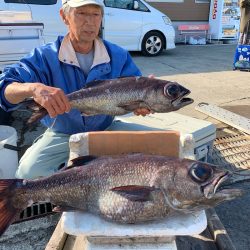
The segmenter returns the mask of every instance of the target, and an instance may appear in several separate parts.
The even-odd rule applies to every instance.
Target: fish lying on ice
[[[0,236],[5,231],[15,216],[33,202],[48,201],[56,205],[55,211],[67,211],[78,210],[87,211],[100,216],[110,221],[121,223],[140,223],[148,221],[158,220],[169,216],[176,212],[189,212],[212,207],[224,201],[230,200],[242,195],[242,191],[238,189],[223,189],[222,185],[230,175],[227,171],[221,169],[214,165],[196,161],[163,156],[139,154],[120,155],[122,156],[83,157],[73,160],[73,165],[64,171],[60,171],[48,177],[32,180],[14,179],[0,180]]]
[[[101,80],[88,83],[86,87],[67,95],[72,108],[78,109],[82,114],[89,115],[105,114],[108,115],[123,115],[132,112],[138,108],[147,108],[154,112],[163,113],[177,110],[193,102],[192,98],[186,98],[190,91],[178,83],[154,78],[144,77],[126,77],[122,78],[107,80]],[[27,123],[32,123],[47,115],[47,110],[32,100],[27,102],[25,102],[34,112]]]

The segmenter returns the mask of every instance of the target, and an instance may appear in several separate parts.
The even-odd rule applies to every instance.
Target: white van
[[[144,55],[151,56],[156,56],[164,49],[171,49],[175,48],[175,32],[170,20],[167,16],[154,8],[144,1],[142,0],[103,0],[105,6],[104,11],[104,15],[101,34],[104,39],[117,44],[130,51],[142,51]],[[44,29],[43,33],[45,40],[45,42],[54,41],[58,35],[64,35],[66,32],[66,28],[60,19],[58,12],[61,6],[61,0],[2,0],[0,3],[0,10],[17,11],[31,11],[33,22],[44,23]]]

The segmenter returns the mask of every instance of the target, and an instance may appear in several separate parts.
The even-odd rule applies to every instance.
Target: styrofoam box
[[[128,131],[151,130],[174,130],[178,131],[182,134],[191,134],[195,142],[194,153],[196,160],[207,161],[208,156],[211,151],[213,146],[213,142],[216,137],[216,126],[210,122],[194,118],[176,113],[172,112],[173,113],[155,114],[151,114],[145,117],[137,116],[118,116],[108,130],[124,130]]]
[[[95,247],[85,247],[81,246],[81,249],[128,249],[167,249],[176,250],[175,244],[173,236],[180,235],[189,235],[200,234],[207,226],[207,222],[205,210],[186,214],[176,213],[171,216],[159,221],[155,221],[139,224],[121,224],[108,222],[100,217],[84,212],[64,212],[62,218],[61,225],[64,231],[69,234],[78,236],[100,238],[105,239],[106,243],[102,245],[95,245]],[[180,132],[172,129],[169,131],[158,129],[154,131],[153,127],[134,123],[117,121],[111,126],[110,130],[117,130],[115,131],[104,131],[81,133],[72,135],[69,140],[70,156],[70,160],[83,155],[113,155],[130,152],[131,153],[149,153],[176,157],[186,155],[187,151],[182,149],[181,137]],[[154,240],[158,238],[162,240],[166,237],[170,239],[172,247],[164,245],[160,248],[161,243]],[[131,239],[142,238],[151,239],[150,246],[143,242],[136,246],[136,241],[131,241]],[[132,245],[128,244],[121,248],[123,239],[129,239]],[[119,239],[115,247],[113,247],[112,239]],[[194,147],[193,139],[192,137],[190,147],[192,152]],[[145,121],[153,119],[149,117],[140,119]],[[160,123],[154,118],[155,123]],[[152,130],[150,131],[142,131],[144,130]]]

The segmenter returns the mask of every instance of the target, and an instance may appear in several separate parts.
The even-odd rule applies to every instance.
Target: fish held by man
[[[93,157],[83,157],[73,160],[73,165],[48,177],[32,180],[14,179],[0,180],[0,235],[4,233],[15,217],[19,213],[34,202],[45,201],[49,201],[57,206],[54,211],[70,211],[74,210],[87,211],[100,216],[107,220],[119,223],[140,223],[163,219],[177,212],[190,212],[212,207],[224,201],[231,200],[244,194],[240,189],[223,189],[223,184],[231,176],[228,172],[214,165],[196,161],[163,156],[139,154],[129,154],[129,155]]]
[[[78,109],[83,115],[96,115],[100,114],[113,115],[123,115],[134,111],[139,108],[146,108],[152,111],[152,112],[163,113],[174,111],[179,109],[189,104],[193,103],[193,99],[185,97],[190,94],[190,91],[178,83],[154,78],[144,77],[124,77],[110,80],[102,80],[90,82],[87,86],[79,90],[66,95],[70,102],[72,108]],[[32,100],[22,102],[33,110],[33,114],[29,119],[28,124],[34,123],[44,117],[47,113],[46,109],[39,105]]]

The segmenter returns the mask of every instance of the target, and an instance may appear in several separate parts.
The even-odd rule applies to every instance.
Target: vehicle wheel
[[[148,32],[144,37],[142,43],[142,53],[147,56],[155,56],[159,54],[160,54],[163,49],[164,45],[164,39],[162,35],[158,32],[155,32],[151,31],[153,32]]]

